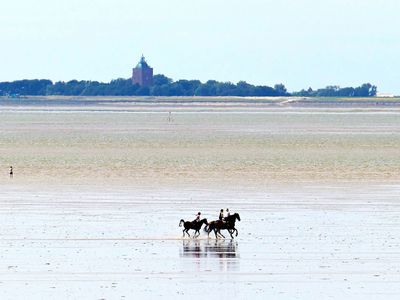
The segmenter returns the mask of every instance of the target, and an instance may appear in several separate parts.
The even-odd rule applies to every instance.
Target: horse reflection
[[[181,255],[181,257],[217,257],[222,259],[227,258],[237,258],[239,257],[237,249],[238,247],[238,243],[232,240],[228,241],[222,240],[183,240],[183,245]]]
[[[201,244],[199,240],[183,240],[183,246],[182,248],[183,250],[181,254],[181,257],[185,256],[194,257],[206,257],[207,255],[202,249]]]
[[[220,240],[215,240],[214,242],[210,241],[205,245],[205,249],[210,255],[211,256],[216,256],[220,258],[234,258],[238,257],[238,253],[237,250],[238,244],[237,242],[232,240],[228,241]]]

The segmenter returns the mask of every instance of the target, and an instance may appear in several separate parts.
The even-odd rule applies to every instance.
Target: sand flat
[[[264,108],[256,113],[242,107],[225,105],[228,109],[206,105],[173,110],[174,106],[160,107],[133,107],[121,112],[108,104],[107,111],[95,104],[89,107],[31,106],[0,106],[0,157],[2,169],[0,179],[1,258],[0,299],[90,299],[219,298],[256,299],[397,299],[400,292],[400,203],[398,197],[400,189],[400,114],[396,109],[355,107],[347,108]],[[216,240],[203,234],[197,240],[183,239],[178,223],[181,218],[192,219],[199,209],[209,220],[216,219],[220,208],[227,208],[240,213],[242,221],[237,224],[239,235],[235,240]],[[14,166],[15,176],[11,181],[7,173],[9,164]],[[167,115],[172,107],[172,121]]]
[[[293,112],[294,109],[253,113],[247,113],[237,109],[233,112],[173,112],[172,121],[168,122],[168,110],[163,113],[145,112],[94,112],[90,109],[82,112],[61,112],[55,107],[46,111],[12,112],[1,112],[0,153],[3,166],[13,165],[20,181],[27,182],[38,181],[95,183],[104,179],[118,183],[148,183],[171,184],[184,182],[195,185],[200,182],[206,184],[247,184],[275,182],[323,181],[372,181],[395,182],[399,180],[400,158],[400,113],[361,111],[356,112],[330,110]],[[0,182],[6,183],[7,177],[1,177]]]
[[[340,186],[305,186],[283,189],[275,187],[267,190],[237,189],[163,189],[115,187],[95,190],[89,186],[60,186],[38,190],[32,187],[8,186],[2,190],[0,211],[3,231],[0,243],[2,250],[1,266],[3,270],[0,296],[4,299],[20,299],[31,293],[35,298],[45,297],[63,299],[95,298],[100,299],[175,297],[199,299],[198,290],[206,297],[235,297],[239,299],[271,297],[285,299],[333,298],[364,299],[368,297],[375,299],[395,299],[400,292],[399,284],[400,258],[398,250],[400,242],[400,206],[397,199],[400,186],[357,186],[353,184]],[[229,203],[231,210],[240,212],[242,221],[238,223],[239,237],[234,240],[207,239],[203,234],[198,240],[182,239],[178,223],[179,218],[192,218],[194,207],[202,207],[203,215],[211,218],[217,216],[218,210]]]

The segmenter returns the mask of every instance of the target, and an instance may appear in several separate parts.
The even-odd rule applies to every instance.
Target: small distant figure
[[[170,111],[168,114],[168,121],[170,124],[173,120],[172,118],[172,114]]]
[[[222,221],[224,220],[224,213],[223,209],[221,209],[219,215],[219,220]]]
[[[192,222],[199,222],[200,221],[201,213],[202,212],[198,212],[194,221]]]
[[[10,166],[9,171],[10,178],[13,178],[13,168],[14,167]]]

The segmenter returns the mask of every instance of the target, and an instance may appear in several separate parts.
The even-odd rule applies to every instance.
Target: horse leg
[[[189,228],[184,230],[188,236],[189,238],[190,236],[189,231],[188,233]]]
[[[213,229],[215,236],[215,238],[218,239],[217,232],[216,228]]]
[[[185,233],[189,236],[187,237],[190,237],[190,235],[188,231],[190,229],[185,229]]]
[[[220,232],[222,231],[218,230],[217,233],[225,239],[225,236]]]
[[[234,239],[233,234],[232,236],[233,231],[233,229],[231,233],[231,230],[228,230],[229,233],[231,237],[231,239]]]
[[[231,229],[229,231],[231,235],[235,233],[235,236],[238,236],[238,230],[235,228]]]

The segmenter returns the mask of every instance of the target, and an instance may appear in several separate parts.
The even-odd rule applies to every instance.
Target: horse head
[[[202,219],[200,222],[203,224],[203,223],[208,224],[208,222],[206,218]]]
[[[241,221],[240,216],[238,213],[235,213],[235,218],[239,221]]]

